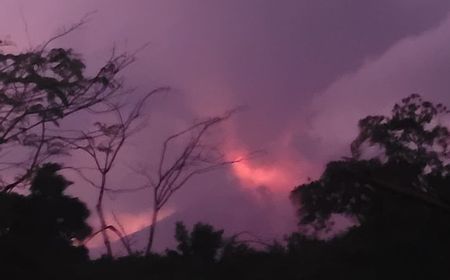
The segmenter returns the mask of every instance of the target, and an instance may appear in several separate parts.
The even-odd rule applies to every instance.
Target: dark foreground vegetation
[[[104,193],[110,190],[105,182],[113,161],[98,167],[102,179],[96,210],[103,227],[95,231],[85,222],[90,213],[82,201],[65,193],[71,183],[60,174],[63,166],[56,163],[55,155],[68,155],[74,150],[84,150],[97,161],[97,154],[102,153],[109,159],[115,159],[126,138],[130,122],[108,125],[97,123],[98,130],[74,136],[59,128],[61,121],[69,116],[103,105],[111,105],[111,99],[121,95],[122,86],[114,76],[129,62],[126,56],[113,57],[95,76],[85,77],[83,62],[69,49],[41,49],[20,55],[0,54],[0,150],[14,153],[24,159],[10,164],[11,158],[4,158],[5,171],[0,194],[0,279],[450,279],[450,273],[450,137],[448,129],[449,111],[445,106],[426,101],[417,95],[411,95],[395,105],[391,116],[369,116],[359,121],[359,134],[351,146],[351,156],[328,163],[320,178],[297,187],[290,193],[293,204],[298,210],[299,230],[272,244],[260,243],[257,249],[237,235],[228,237],[222,231],[200,223],[189,229],[179,222],[174,235],[179,245],[161,255],[150,252],[154,236],[150,233],[149,245],[141,253],[129,251],[130,256],[113,258],[106,230],[114,229],[103,218],[102,198]],[[102,233],[107,253],[102,259],[90,260],[84,242],[94,233]],[[175,191],[185,184],[168,185],[167,176],[183,176],[178,173],[162,173],[154,188],[163,194]],[[345,217],[353,223],[345,233],[323,240],[324,235],[332,236],[338,217]],[[198,145],[199,141],[187,143],[183,165],[175,164],[170,170],[183,171]],[[170,197],[155,194],[158,212]],[[116,112],[122,107],[103,107],[105,113]],[[196,126],[202,134],[208,127],[201,123]],[[135,120],[139,114],[135,109],[128,120]],[[100,136],[108,138],[106,142],[95,142]],[[229,163],[220,161],[214,167]]]

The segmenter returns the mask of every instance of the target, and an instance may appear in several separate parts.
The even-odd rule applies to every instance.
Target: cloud
[[[450,54],[448,50],[450,46],[450,16],[438,26],[421,34],[401,39],[378,58],[367,62],[356,71],[344,75],[333,83],[325,90],[317,95],[313,101],[311,111],[312,116],[309,133],[314,138],[321,139],[317,142],[324,156],[335,156],[337,152],[343,155],[349,154],[346,148],[357,132],[357,121],[370,114],[388,114],[394,104],[412,93],[418,93],[431,100],[437,102],[450,103],[450,85],[448,77],[450,70]]]
[[[147,108],[150,116],[149,126],[130,142],[120,157],[109,183],[118,187],[135,187],[143,182],[126,166],[143,161],[153,166],[163,138],[191,123],[194,119],[222,112],[235,106],[247,105],[249,109],[235,116],[218,134],[228,155],[264,149],[266,156],[197,178],[175,196],[169,207],[176,207],[178,213],[186,213],[183,220],[212,222],[231,231],[247,229],[274,235],[289,231],[296,222],[288,197],[289,189],[311,177],[317,177],[325,162],[345,154],[348,143],[355,135],[357,120],[370,113],[387,112],[394,102],[414,91],[448,103],[449,43],[449,20],[444,20],[450,8],[448,0],[393,0],[365,1],[289,0],[283,1],[261,0],[236,1],[204,0],[162,0],[138,1],[97,0],[93,1],[23,0],[22,5],[32,43],[37,44],[54,34],[59,27],[75,22],[87,12],[99,10],[88,25],[57,43],[83,52],[87,65],[100,64],[108,55],[114,42],[120,50],[133,50],[150,41],[149,47],[139,54],[139,60],[126,71],[126,83],[144,92],[159,85],[170,85],[173,89],[170,94],[158,98]],[[151,206],[149,192],[107,197],[107,207],[127,216],[131,227],[141,223]],[[0,25],[0,36],[9,35],[19,47],[28,45],[19,6],[15,0],[3,0],[0,15],[5,24]],[[78,180],[71,192],[78,195],[92,207],[97,192]],[[85,163],[84,157],[74,156],[73,163]]]

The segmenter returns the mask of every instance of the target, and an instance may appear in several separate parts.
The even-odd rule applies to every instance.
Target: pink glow
[[[232,170],[234,175],[238,178],[242,186],[252,188],[264,186],[267,187],[274,192],[285,192],[291,189],[292,185],[296,183],[296,179],[292,175],[288,168],[282,168],[284,167],[279,165],[267,166],[263,165],[259,165],[250,161],[242,161],[232,166]]]
[[[272,220],[264,214],[273,209],[245,208],[255,200],[251,193],[262,186],[286,199],[270,206],[274,208],[288,204],[288,193],[295,186],[318,175],[326,162],[348,154],[348,145],[354,136],[359,119],[370,113],[384,113],[394,102],[411,93],[418,92],[427,98],[449,104],[450,26],[450,1],[434,0],[407,0],[351,1],[353,5],[343,5],[338,1],[278,1],[268,0],[222,1],[151,0],[146,1],[90,0],[71,1],[49,0],[3,0],[0,12],[0,39],[8,38],[17,45],[6,50],[28,49],[29,43],[36,45],[51,37],[63,26],[76,22],[87,12],[98,10],[88,25],[57,42],[55,46],[69,46],[82,53],[88,65],[98,65],[107,57],[113,44],[120,50],[133,51],[149,41],[149,47],[140,53],[137,62],[128,69],[125,78],[129,86],[144,91],[162,85],[172,86],[173,91],[149,106],[150,125],[124,149],[109,181],[112,188],[138,186],[143,183],[126,167],[140,161],[154,167],[162,138],[188,126],[194,119],[221,113],[236,106],[248,106],[247,110],[234,116],[218,133],[226,154],[232,158],[257,150],[265,150],[267,155],[239,163],[224,171],[199,177],[174,197],[172,207],[192,221],[207,219],[222,227],[236,229],[243,224],[251,230],[263,226],[279,227],[280,217],[293,217],[290,207]],[[149,224],[149,192],[107,198],[107,211],[114,210],[129,233],[138,231]],[[70,190],[93,208],[97,191],[70,176],[76,183]],[[69,159],[74,165],[86,165],[86,159],[77,154]],[[216,216],[203,209],[188,212],[202,203],[216,211]],[[264,218],[254,223],[256,215]],[[101,244],[93,239],[91,246]],[[173,212],[169,211],[161,216],[168,216]],[[245,221],[237,226],[239,218]],[[92,216],[95,226],[95,211]],[[234,205],[232,212],[228,205]]]
[[[151,221],[151,212],[142,212],[138,213],[120,213],[116,214],[116,218],[110,213],[108,213],[107,218],[108,223],[115,226],[120,232],[121,230],[120,225],[116,222],[118,221],[125,230],[125,235],[130,235],[144,229],[150,225],[149,221]],[[103,246],[103,241],[101,235],[97,235],[97,236],[91,239],[86,245],[90,248],[97,248]],[[157,221],[161,221],[175,213],[175,209],[169,208],[167,209],[162,209],[159,214]],[[113,233],[109,233],[110,239],[113,242],[119,240],[119,237]]]

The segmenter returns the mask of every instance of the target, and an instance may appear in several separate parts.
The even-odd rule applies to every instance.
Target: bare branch
[[[219,151],[217,147],[208,145],[203,142],[206,137],[208,132],[214,127],[229,119],[237,110],[237,109],[226,112],[222,115],[209,118],[195,123],[189,127],[166,138],[162,145],[161,153],[158,164],[155,176],[151,176],[144,170],[136,170],[139,174],[147,179],[148,185],[152,187],[153,214],[149,232],[146,254],[150,254],[153,243],[157,219],[159,211],[166,205],[174,193],[182,188],[194,176],[213,171],[220,168],[242,161],[245,158],[226,159],[225,155]],[[174,142],[188,138],[181,151],[175,157],[173,161],[168,161],[168,154]]]
[[[41,52],[45,50],[48,46],[48,45],[57,40],[68,35],[70,33],[78,29],[84,25],[88,22],[89,22],[91,16],[97,12],[98,11],[91,11],[83,16],[83,18],[78,22],[72,25],[67,28],[65,28],[60,32],[46,41],[42,46],[40,50]]]
[[[158,93],[164,92],[168,88],[158,88],[149,92],[134,105],[129,113],[125,117],[121,105],[110,102],[102,103],[107,107],[107,111],[115,117],[116,121],[112,123],[104,123],[99,121],[95,123],[96,130],[87,132],[80,131],[77,136],[69,138],[65,142],[75,150],[79,150],[85,152],[93,161],[95,165],[97,174],[101,177],[99,182],[95,182],[87,177],[81,170],[74,169],[80,176],[80,177],[99,190],[96,207],[102,228],[106,226],[106,222],[103,207],[104,194],[107,192],[116,194],[120,193],[133,192],[145,189],[146,185],[140,187],[123,189],[124,188],[114,189],[108,187],[108,177],[118,157],[119,153],[132,133],[137,132],[135,124],[141,116],[142,109],[152,96]],[[102,233],[108,256],[112,256],[112,250],[108,236],[106,232]]]
[[[129,244],[125,239],[121,232],[116,228],[112,225],[108,225],[104,227],[103,227],[92,234],[91,235],[89,238],[85,239],[83,243],[81,244],[85,245],[89,242],[96,236],[101,233],[105,233],[108,230],[112,231],[115,235],[116,234],[119,239],[130,255],[132,254],[132,251],[129,245]]]
[[[117,217],[113,211],[112,214],[115,222],[118,226],[120,230],[120,234],[122,242],[127,251],[128,255],[132,255],[132,253],[133,253],[131,248],[130,241],[124,227]]]

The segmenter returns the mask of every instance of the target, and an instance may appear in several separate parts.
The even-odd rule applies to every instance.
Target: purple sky
[[[238,115],[220,131],[225,143],[224,148],[229,154],[261,149],[268,151],[265,156],[239,166],[197,178],[175,196],[169,208],[177,213],[185,213],[189,221],[201,220],[211,222],[230,231],[251,230],[266,236],[273,236],[292,230],[295,219],[287,197],[290,190],[308,177],[315,178],[328,160],[348,154],[348,144],[355,135],[357,120],[369,114],[388,112],[394,102],[405,96],[416,92],[433,100],[450,104],[450,16],[450,2],[446,0],[380,0],[376,1],[346,0],[245,0],[132,0],[128,1],[108,0],[28,0],[0,0],[0,37],[9,36],[16,44],[15,51],[38,44],[56,33],[59,28],[77,21],[88,12],[97,10],[89,24],[57,43],[72,47],[84,54],[88,63],[99,64],[114,44],[121,50],[133,50],[148,42],[149,46],[139,54],[139,60],[127,70],[127,84],[143,91],[162,85],[172,86],[172,92],[151,104],[148,110],[152,117],[149,127],[131,141],[122,154],[112,179],[114,186],[139,184],[139,180],[127,166],[137,162],[151,166],[163,137],[184,127],[195,118],[220,113],[237,105],[247,105],[248,109]],[[109,198],[108,207],[130,222],[130,229],[145,225],[150,205],[146,192]],[[91,205],[95,198],[94,191],[80,183],[72,190]],[[84,162],[83,158],[75,154],[73,161]]]

